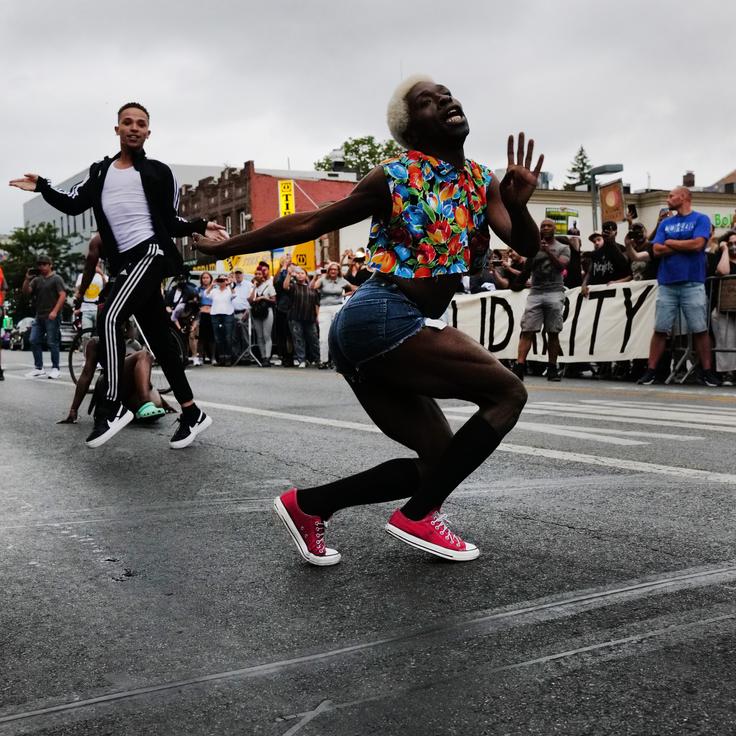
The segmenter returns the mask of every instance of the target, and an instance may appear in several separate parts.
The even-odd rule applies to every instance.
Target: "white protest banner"
[[[567,290],[564,314],[564,327],[560,337],[562,353],[559,359],[560,363],[616,361],[648,357],[650,340],[653,332],[657,285],[656,281],[634,281],[621,284],[591,286],[588,298],[583,297],[579,288]],[[516,358],[520,331],[519,327],[529,289],[518,292],[505,290],[473,295],[456,296],[450,308],[450,323],[477,340],[500,359]],[[545,360],[546,342],[541,332],[534,342],[529,358]]]

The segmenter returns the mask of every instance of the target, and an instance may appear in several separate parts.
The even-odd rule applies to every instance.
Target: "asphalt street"
[[[350,509],[333,517],[327,539],[344,557],[335,568],[314,568],[301,561],[271,509],[272,499],[291,485],[316,485],[409,453],[376,431],[342,379],[330,371],[203,367],[188,371],[199,403],[214,419],[213,427],[186,451],[170,451],[171,416],[149,428],[129,427],[101,449],[83,446],[92,422],[85,412],[77,425],[57,425],[73,397],[68,372],[59,381],[25,379],[31,353],[2,353],[6,379],[0,386],[0,734],[100,734],[326,736],[485,734],[736,734],[736,452],[736,388],[644,387],[612,382],[527,380],[530,398],[520,422],[498,451],[453,494],[445,506],[455,529],[482,549],[477,562],[445,563],[400,543],[382,530],[392,505]],[[445,401],[442,408],[456,427],[474,410],[462,402]]]

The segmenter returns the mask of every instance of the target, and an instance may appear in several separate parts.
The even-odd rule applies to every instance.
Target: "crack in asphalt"
[[[601,608],[616,605],[654,595],[671,594],[684,590],[732,583],[736,581],[736,562],[730,561],[719,566],[678,571],[608,587],[554,596],[492,610],[478,611],[454,620],[416,629],[405,630],[376,639],[333,649],[201,676],[108,694],[0,716],[0,724],[20,721],[84,708],[99,704],[117,702],[144,695],[150,695],[218,681],[276,675],[303,665],[311,666],[361,652],[389,650],[411,642],[430,640],[434,646],[438,640],[494,634],[512,628],[567,618]],[[531,663],[542,663],[570,655],[570,651],[503,667],[507,669],[527,666]],[[620,642],[608,642],[581,648],[573,653],[609,646]],[[707,623],[736,618],[736,613],[707,621]],[[633,641],[646,635],[641,634],[621,641]],[[660,629],[648,635],[654,636],[668,631]]]
[[[678,559],[678,555],[666,549],[634,541],[628,536],[613,534],[604,534],[601,530],[562,522],[558,522],[529,515],[520,514],[508,511],[501,510],[496,513],[518,520],[530,521],[542,525],[563,528],[575,532],[585,533],[597,540],[602,541],[617,541],[624,540],[636,547],[659,553],[674,559]]]

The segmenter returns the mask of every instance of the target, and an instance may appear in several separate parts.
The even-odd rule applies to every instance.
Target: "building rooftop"
[[[307,179],[320,180],[324,179],[354,182],[358,180],[355,172],[349,171],[301,171],[288,169],[286,170],[266,169],[255,167],[255,173],[270,176],[281,179],[298,179],[302,180]]]

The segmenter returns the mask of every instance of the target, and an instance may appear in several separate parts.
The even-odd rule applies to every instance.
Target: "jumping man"
[[[177,216],[179,188],[168,165],[145,157],[144,144],[150,135],[149,113],[141,103],[129,102],[119,109],[115,131],[120,140],[120,152],[93,164],[86,179],[67,192],[53,188],[47,180],[33,173],[10,181],[10,185],[26,191],[37,191],[52,206],[69,215],[80,214],[92,207],[103,243],[103,253],[115,282],[101,316],[100,335],[100,353],[107,380],[106,398],[96,409],[94,429],[85,442],[91,448],[105,443],[133,419],[133,414],[120,399],[124,357],[123,324],[131,315],[135,316],[182,408],[180,424],[169,445],[175,449],[186,447],[213,421],[197,407],[171,335],[160,287],[163,278],[181,272],[184,264],[171,238],[203,234],[215,242],[225,239],[224,228],[200,218],[188,221]]]

